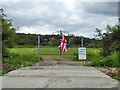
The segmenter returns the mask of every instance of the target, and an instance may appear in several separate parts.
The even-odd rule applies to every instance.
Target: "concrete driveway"
[[[118,87],[118,81],[113,79],[110,77],[101,72],[93,67],[81,66],[67,66],[57,65],[55,66],[36,66],[20,68],[20,69],[10,72],[2,77],[2,87],[5,88],[113,88]]]

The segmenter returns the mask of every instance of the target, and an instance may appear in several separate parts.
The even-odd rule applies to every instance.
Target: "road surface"
[[[36,66],[20,68],[20,69],[10,72],[2,77],[2,87],[5,88],[113,88],[118,87],[118,81],[113,79],[110,77],[101,72],[93,67],[81,66],[67,66],[57,65],[55,66]]]

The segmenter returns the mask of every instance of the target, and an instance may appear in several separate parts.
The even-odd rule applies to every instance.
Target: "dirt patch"
[[[70,59],[58,56],[44,56],[42,57],[44,61],[43,62],[39,62],[34,65],[37,66],[53,66],[58,65],[73,66],[85,66],[90,64],[91,63],[93,62],[89,61],[74,61]],[[100,68],[96,68],[99,70],[109,76],[113,78],[115,77],[120,77],[120,76],[118,76],[118,70],[115,68],[107,68],[107,69],[99,67]],[[119,79],[120,81],[120,78]]]
[[[91,63],[90,61],[74,61],[70,59],[62,57],[63,56],[59,57],[61,56],[44,56],[42,57],[44,61],[43,62],[39,62],[34,65],[37,66],[49,66],[62,65],[75,66],[80,66],[87,65]]]
[[[4,71],[9,70],[15,70],[15,68],[7,64],[2,64],[1,68],[0,69],[0,70]]]
[[[112,68],[108,67],[109,68],[104,68],[98,67],[97,69],[101,71],[107,75],[113,78],[117,77],[118,80],[120,80],[120,74],[117,72],[119,72],[116,68]]]

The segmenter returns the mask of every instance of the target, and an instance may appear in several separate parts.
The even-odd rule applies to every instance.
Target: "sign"
[[[78,48],[78,57],[79,61],[81,59],[86,59],[86,48]]]

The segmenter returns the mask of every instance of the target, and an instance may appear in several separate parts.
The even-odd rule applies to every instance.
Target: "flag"
[[[67,42],[67,40],[66,40],[64,35],[61,33],[60,42],[61,40],[59,47],[57,47],[63,51],[67,52],[68,47]]]

